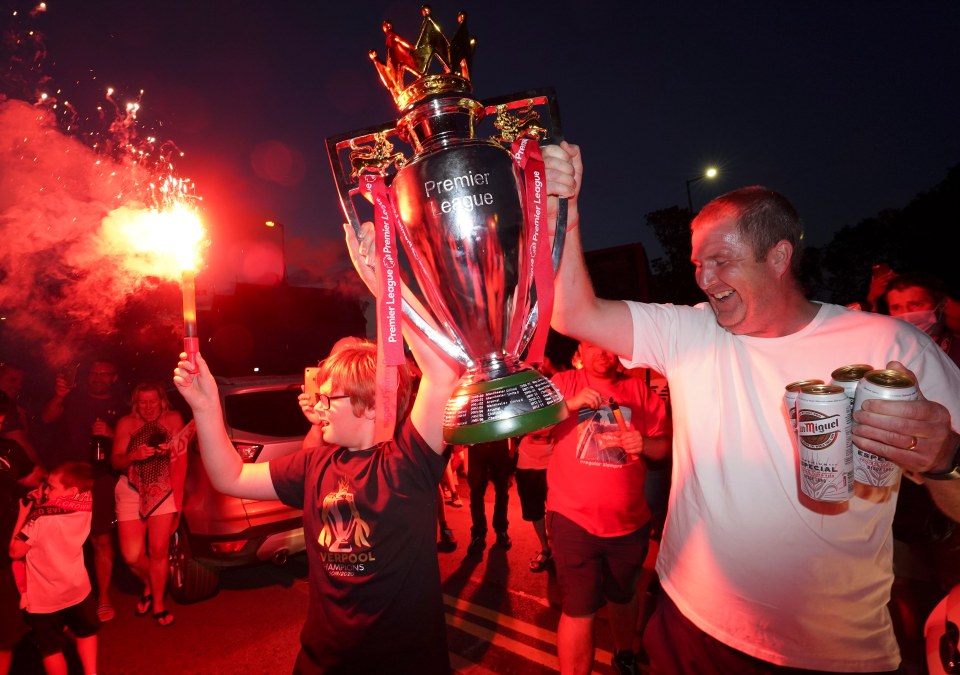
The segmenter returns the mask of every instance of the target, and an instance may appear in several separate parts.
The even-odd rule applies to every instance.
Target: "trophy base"
[[[459,385],[447,405],[444,418],[444,441],[451,444],[468,445],[505,439],[522,435],[554,425],[567,417],[567,409],[562,397],[552,382],[533,369],[525,369],[499,378]]]

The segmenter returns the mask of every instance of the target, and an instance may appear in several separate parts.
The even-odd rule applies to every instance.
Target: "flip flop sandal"
[[[175,618],[173,614],[166,610],[153,614],[153,617],[159,626],[163,627],[167,627],[171,626],[175,622]]]
[[[109,621],[115,617],[115,610],[110,604],[99,604],[96,610],[96,615],[101,622],[105,622]]]
[[[135,615],[139,617],[145,616],[151,612],[153,603],[152,596],[151,594],[143,594],[140,598],[135,609]]]
[[[529,562],[529,567],[532,572],[542,572],[552,563],[552,553],[549,551],[542,551],[537,554],[538,555]]]

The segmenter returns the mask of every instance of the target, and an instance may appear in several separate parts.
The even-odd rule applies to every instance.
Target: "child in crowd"
[[[86,462],[70,461],[53,470],[40,487],[23,500],[9,548],[11,558],[22,563],[20,580],[21,601],[48,675],[65,675],[69,669],[63,652],[64,629],[68,628],[76,638],[76,647],[85,675],[94,675],[97,670],[97,633],[101,625],[96,613],[96,605],[88,573],[84,564],[83,545],[90,532],[92,517],[92,488],[94,479],[92,467]]]

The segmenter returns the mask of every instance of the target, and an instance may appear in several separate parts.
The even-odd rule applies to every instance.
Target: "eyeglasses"
[[[339,399],[350,398],[350,395],[342,395],[330,396],[322,394],[317,394],[317,398],[318,400],[317,404],[321,409],[326,410],[330,410],[331,406],[331,401]]]

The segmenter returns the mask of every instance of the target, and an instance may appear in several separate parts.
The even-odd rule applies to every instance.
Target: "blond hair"
[[[365,340],[357,340],[339,346],[320,365],[320,370],[317,375],[317,381],[321,385],[329,379],[332,392],[338,390],[349,396],[355,415],[361,415],[366,409],[374,409],[376,398],[377,364],[377,347],[375,343]],[[398,367],[397,410],[397,418],[401,420],[406,413],[411,391],[411,379],[408,367],[404,365]]]
[[[152,380],[138,383],[131,394],[131,409],[135,414],[139,414],[137,408],[138,397],[140,393],[152,391],[158,394],[161,406],[161,411],[165,412],[172,409],[171,404],[161,381]]]

